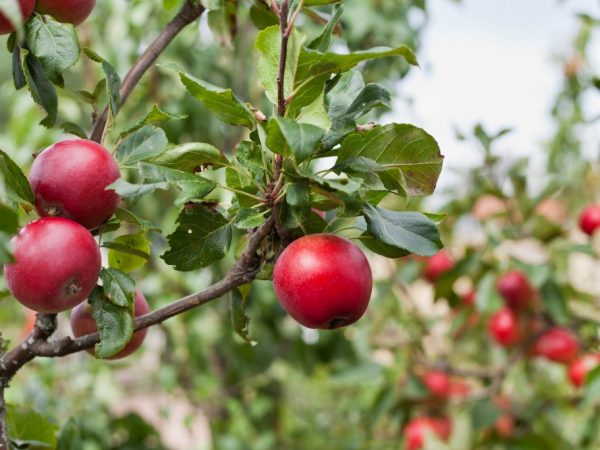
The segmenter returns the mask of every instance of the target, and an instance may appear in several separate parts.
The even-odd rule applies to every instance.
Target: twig
[[[199,18],[204,11],[204,7],[198,2],[187,0],[176,16],[169,22],[165,28],[155,39],[142,54],[134,64],[123,80],[120,90],[120,104],[124,103],[147,70],[153,65],[159,56],[171,42],[185,27]],[[102,113],[97,116],[93,124],[90,139],[97,142],[101,142],[105,130],[108,117],[108,106]]]

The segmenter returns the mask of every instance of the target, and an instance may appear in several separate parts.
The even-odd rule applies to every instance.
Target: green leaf
[[[241,208],[236,215],[235,224],[236,227],[242,229],[248,229],[257,227],[261,225],[265,222],[265,216],[268,211],[266,210],[260,210],[249,208]]]
[[[254,344],[255,342],[250,338],[249,331],[249,326],[250,320],[245,311],[247,300],[247,293],[243,296],[242,288],[249,290],[249,286],[243,286],[241,288],[237,288],[231,291],[230,296],[230,313],[231,319],[234,329],[239,336],[243,338],[246,342]]]
[[[110,300],[102,287],[96,286],[90,295],[88,300],[92,307],[92,314],[98,328],[101,340],[95,347],[95,354],[97,358],[108,358],[117,354],[125,347],[132,337],[134,328],[133,323],[134,319],[133,310],[133,295],[131,296],[130,303],[125,307],[117,305]]]
[[[273,12],[271,8],[265,4],[259,1],[254,3],[251,7],[249,12],[251,21],[257,29],[261,30],[268,27],[273,25],[277,25],[279,22],[277,15]]]
[[[115,213],[116,217],[121,221],[131,224],[137,227],[143,231],[158,230],[149,220],[142,219],[130,211],[122,208],[118,208]]]
[[[307,124],[302,124],[290,119],[278,117],[270,120],[267,129],[268,132],[267,145],[273,152],[287,156],[293,154],[297,162],[301,163],[312,156],[318,144],[326,131],[313,125]]]
[[[128,275],[122,271],[115,268],[103,268],[100,273],[100,277],[102,281],[105,294],[107,299],[116,305],[122,307],[127,308],[132,305],[134,300],[135,284],[134,280]]]
[[[330,49],[332,40],[333,33],[340,19],[344,9],[342,3],[336,5],[333,11],[333,13],[330,19],[324,28],[321,34],[308,45],[308,48],[313,49],[319,52],[324,53]]]
[[[82,50],[90,59],[101,64],[106,77],[106,81],[105,85],[99,84],[99,87],[104,87],[108,96],[109,114],[108,127],[111,128],[114,126],[114,120],[121,106],[120,92],[121,84],[121,80],[118,74],[112,65],[102,57],[90,49],[86,48]]]
[[[55,449],[57,440],[56,435],[58,428],[56,424],[32,409],[26,406],[16,405],[8,405],[7,410],[6,424],[8,429],[8,434],[10,439],[20,444],[24,444],[28,443],[33,446],[46,447],[50,449]]]
[[[224,257],[230,248],[232,236],[232,230],[230,222],[217,212],[213,211],[202,205],[197,204],[183,209],[178,218],[178,226],[175,232],[167,237],[171,249],[161,256],[167,264],[174,266],[177,271],[190,271],[206,267]]]
[[[326,94],[326,102],[328,113],[332,120],[332,125],[331,129],[324,138],[324,147],[327,151],[336,145],[346,136],[356,130],[356,121],[375,107],[382,107],[391,108],[391,96],[385,88],[375,84],[365,85],[362,74],[358,71],[352,71],[341,76],[339,82]]]
[[[18,213],[14,210],[8,206],[0,204],[0,231],[10,234],[14,234],[18,230],[19,226]]]
[[[423,214],[414,212],[396,212],[366,204],[363,208],[364,217],[367,223],[368,230],[378,241],[396,248],[423,256],[433,256],[443,247],[438,230],[434,223]]]
[[[277,104],[277,82],[279,66],[280,48],[280,27],[277,25],[266,28],[258,33],[255,45],[259,53],[257,72],[260,81],[265,90],[266,95],[273,104]],[[290,36],[288,43],[288,55],[284,80],[285,97],[287,98],[291,95],[294,85],[300,54],[305,37],[294,28]],[[312,103],[312,101],[305,104]]]
[[[106,187],[115,191],[118,195],[124,199],[128,199],[136,203],[142,196],[152,193],[157,189],[164,190],[169,190],[170,184],[166,182],[143,184],[132,184],[120,178],[110,185]]]
[[[195,201],[203,199],[208,194],[216,187],[215,183],[207,179],[197,175],[181,171],[150,163],[139,163],[141,175],[146,179],[154,183],[166,182],[177,186],[182,192],[175,201],[175,205],[181,205],[190,201]]]
[[[10,235],[0,231],[0,264],[12,263],[14,262],[14,258],[11,253],[10,248]]]
[[[4,151],[0,150],[0,178],[3,183],[4,191],[8,197],[10,199],[16,202],[26,202],[32,204],[35,202],[35,197],[27,179],[19,167]]]
[[[164,132],[161,128],[157,128],[150,125],[146,125],[123,140],[117,148],[115,156],[118,161],[124,165],[129,165],[156,157],[162,154],[168,146],[168,140]]]
[[[211,166],[215,168],[220,168],[229,165],[229,162],[219,149],[209,144],[203,143],[187,143],[169,148],[159,156],[151,161],[152,163],[170,168],[192,173],[197,171],[204,166]]]
[[[378,127],[365,134],[354,133],[347,137],[342,143],[339,156],[339,162],[355,157],[362,157],[371,159],[382,165],[386,165],[391,170],[397,170],[400,180],[394,179],[383,179],[384,183],[390,188],[390,182],[395,183],[399,181],[406,186],[410,195],[430,195],[434,190],[442,167],[443,157],[435,139],[423,130],[414,126],[405,124],[391,124],[384,126]]]
[[[58,440],[57,450],[81,450],[82,446],[81,436],[81,432],[79,426],[74,418],[70,418],[61,430]]]
[[[141,267],[148,262],[150,255],[150,243],[145,232],[143,231],[137,233],[124,235],[117,237],[110,243],[104,243],[103,246],[109,248],[108,257],[109,267],[121,270],[128,273]],[[106,244],[119,244],[111,246]]]
[[[325,108],[325,102],[324,91],[313,103],[301,109],[300,113],[297,118],[298,123],[313,125],[326,131],[330,130],[332,126],[331,118]]]
[[[39,123],[47,128],[52,128],[56,123],[58,108],[58,98],[54,87],[45,73],[43,68],[39,61],[31,54],[27,54],[25,57],[23,68],[28,87],[31,93],[33,100],[46,111],[47,116]]]
[[[552,318],[556,323],[566,325],[570,322],[570,315],[567,306],[567,300],[558,285],[553,280],[548,280],[543,285],[541,289],[541,296],[544,305]]]
[[[176,71],[179,75],[181,80],[188,91],[192,96],[201,102],[218,118],[224,122],[233,125],[241,125],[253,130],[255,123],[253,112],[240,100],[234,95],[231,89],[224,89],[198,79],[187,73],[169,65],[169,68]]]
[[[12,72],[14,85],[16,90],[20,90],[27,85],[27,83],[23,69],[21,57],[21,48],[15,38],[15,40],[12,51]]]
[[[143,119],[125,129],[121,134],[121,137],[123,137],[134,132],[147,125],[153,124],[159,122],[170,120],[179,120],[187,118],[189,116],[186,114],[178,114],[166,112],[160,109],[157,105],[153,105],[152,109],[147,113]]]
[[[81,138],[82,139],[87,139],[88,137],[86,132],[78,125],[74,123],[70,122],[66,122],[61,125],[61,129],[67,134],[71,134]]]
[[[79,58],[80,50],[78,40],[73,25],[61,23],[48,16],[42,16],[35,14],[31,18],[27,23],[26,28],[27,43],[30,51],[40,62],[48,78],[56,85],[63,87],[64,83],[62,76],[62,72],[76,64]]]

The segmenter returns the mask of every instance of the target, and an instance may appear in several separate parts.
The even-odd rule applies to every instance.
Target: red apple
[[[513,310],[520,310],[529,306],[535,300],[535,292],[526,275],[519,271],[511,271],[500,277],[497,286],[498,291],[505,301],[506,305]]]
[[[37,0],[37,10],[39,13],[53,16],[58,21],[75,25],[81,24],[91,13],[97,0]]]
[[[504,307],[493,314],[490,320],[488,330],[491,337],[500,345],[506,347],[511,347],[518,343],[521,339],[521,332],[519,328],[518,319],[515,314],[511,309]]]
[[[470,385],[466,382],[462,380],[451,380],[449,388],[449,397],[456,398],[466,397],[470,393],[471,389]]]
[[[600,354],[588,354],[590,355],[585,355],[577,359],[570,364],[568,368],[568,377],[572,384],[576,387],[582,387],[585,383],[586,377],[589,371],[600,365]]]
[[[426,434],[429,432],[437,436],[441,441],[447,441],[451,435],[452,425],[449,419],[445,417],[421,417],[410,420],[404,429],[404,437],[406,450],[417,450],[422,449],[426,442]]]
[[[591,236],[594,232],[600,225],[600,205],[590,205],[584,209],[580,215],[579,220],[579,225],[581,230],[585,233]]]
[[[94,333],[99,330],[92,314],[92,308],[90,304],[86,302],[81,304],[73,309],[71,317],[71,327],[75,337],[83,336]],[[131,339],[124,349],[115,355],[106,359],[114,360],[123,358],[135,352],[142,344],[147,333],[147,329],[143,329],[134,333]],[[143,294],[137,288],[134,297],[134,313],[135,317],[146,315],[149,311],[149,305]],[[85,350],[94,355],[94,348]]]
[[[451,383],[448,374],[442,371],[429,371],[423,376],[422,381],[425,386],[429,391],[432,395],[438,398],[444,398],[448,397]]]
[[[462,296],[462,299],[463,303],[466,307],[470,308],[474,307],[476,302],[476,294],[475,290],[471,290]]]
[[[276,295],[283,308],[297,321],[308,328],[332,329],[352,324],[362,317],[369,303],[373,284],[370,266],[364,254],[357,246],[347,239],[329,234],[315,234],[300,238],[292,243],[282,252],[275,265],[273,275],[273,284]]]
[[[494,428],[496,432],[501,438],[506,439],[511,438],[514,434],[514,430],[515,426],[514,419],[511,415],[504,413],[497,418],[494,424]]]
[[[98,227],[110,218],[118,206],[119,196],[112,190],[105,190],[108,186],[120,177],[118,165],[112,156],[105,148],[94,142],[87,140],[78,139],[59,142],[43,151],[34,161],[29,176],[29,180],[36,197],[36,209],[41,216],[57,216],[69,218],[90,229]]]
[[[442,275],[447,272],[451,270],[455,265],[454,261],[446,251],[442,250],[433,256],[428,259],[425,267],[424,274],[423,273],[424,278],[433,283]]]
[[[34,9],[35,5],[35,0],[19,0],[19,5],[21,10],[22,20],[23,23],[27,22],[31,15]],[[0,35],[10,34],[15,31],[15,29],[11,22],[0,12]]]
[[[560,363],[569,363],[576,359],[579,349],[578,341],[574,334],[569,330],[561,327],[554,327],[541,335],[534,344],[533,351],[534,355],[544,357],[552,361]]]
[[[44,218],[26,225],[12,241],[15,263],[4,265],[4,274],[8,287],[15,298],[25,306],[38,312],[49,313],[57,313],[71,308],[84,301],[97,283],[101,267],[101,260],[99,248],[93,236],[85,228],[73,221],[61,218]]]

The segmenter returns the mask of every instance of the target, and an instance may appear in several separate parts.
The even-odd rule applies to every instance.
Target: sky
[[[500,150],[508,156],[532,156],[534,162],[552,133],[553,125],[549,112],[563,79],[559,58],[569,54],[579,23],[575,13],[585,11],[600,18],[600,0],[467,0],[457,3],[447,0],[428,0],[430,16],[423,38],[423,45],[419,52],[420,69],[414,70],[399,85],[400,98],[413,98],[412,108],[407,112],[404,101],[399,100],[394,119],[415,124],[424,128],[437,139],[446,158],[443,172],[439,183],[440,190],[460,181],[452,169],[479,164],[478,155],[472,143],[456,141],[454,129],[469,133],[475,124],[481,123],[492,132],[509,126],[515,131],[501,141]],[[600,43],[596,43],[597,53],[600,54]]]

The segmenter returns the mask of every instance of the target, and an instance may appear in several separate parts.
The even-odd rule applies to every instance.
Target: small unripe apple
[[[435,255],[431,257],[427,260],[423,276],[424,278],[433,283],[442,275],[447,272],[453,269],[454,265],[455,265],[454,261],[446,251],[442,250]]]
[[[56,216],[69,218],[90,229],[100,226],[110,218],[117,208],[120,198],[113,190],[105,189],[120,177],[118,165],[110,153],[103,146],[88,140],[76,139],[59,142],[40,153],[34,161],[29,176],[29,180],[36,198],[36,209],[41,216]]]
[[[37,11],[42,14],[47,14],[52,16],[60,22],[69,23],[76,25],[81,24],[91,13],[97,0],[37,0]]]
[[[403,432],[405,442],[406,450],[419,450],[423,448],[426,442],[426,435],[429,432],[437,436],[441,441],[447,441],[451,435],[452,427],[451,421],[445,417],[418,417],[408,422]]]
[[[4,274],[9,290],[18,301],[34,311],[46,313],[57,313],[72,308],[86,299],[95,286],[99,276],[101,267],[101,258],[98,246],[93,236],[84,227],[73,221],[61,218],[44,218],[28,224],[11,240],[15,262],[4,266]]]
[[[499,293],[503,298],[507,306],[514,310],[521,310],[526,308],[531,305],[535,298],[535,291],[530,284],[526,275],[520,271],[512,271],[506,273],[499,278],[497,285],[497,289]]]
[[[422,376],[422,381],[425,386],[430,393],[434,396],[441,399],[448,397],[450,389],[451,382],[448,374],[442,371],[429,371]]]
[[[28,21],[32,13],[35,6],[35,0],[19,0],[19,4],[23,23]],[[0,12],[0,35],[10,34],[15,31],[15,29],[11,22]]]
[[[90,304],[85,302],[73,309],[71,317],[71,328],[75,337],[83,336],[94,333],[98,331],[97,325],[92,314],[92,308]],[[128,344],[118,354],[106,359],[113,360],[120,359],[130,355],[138,349],[142,344],[147,333],[147,329],[143,329],[134,333]],[[143,294],[136,288],[134,298],[134,316],[137,317],[147,314],[149,311],[149,305]],[[94,348],[85,350],[90,354],[94,355]]]
[[[499,310],[493,314],[490,320],[488,330],[491,337],[500,345],[506,347],[512,347],[520,341],[522,336],[519,328],[518,319],[514,312],[510,309],[505,307]]]
[[[357,246],[347,239],[329,234],[314,234],[297,239],[282,252],[275,265],[273,275],[273,285],[277,298],[286,312],[297,321],[308,328],[333,329],[351,324],[361,318],[368,306],[373,284],[370,266],[364,254]]]
[[[585,355],[577,359],[570,364],[568,368],[568,377],[573,386],[580,387],[584,385],[588,372],[600,365],[600,354],[588,354],[590,355]]]
[[[562,363],[569,363],[576,359],[579,349],[578,341],[574,334],[569,329],[558,327],[554,327],[541,335],[534,344],[533,351],[535,355],[543,357],[555,362]]]
[[[579,225],[581,230],[585,233],[591,236],[600,225],[600,205],[590,205],[584,209],[580,215],[579,220]]]

